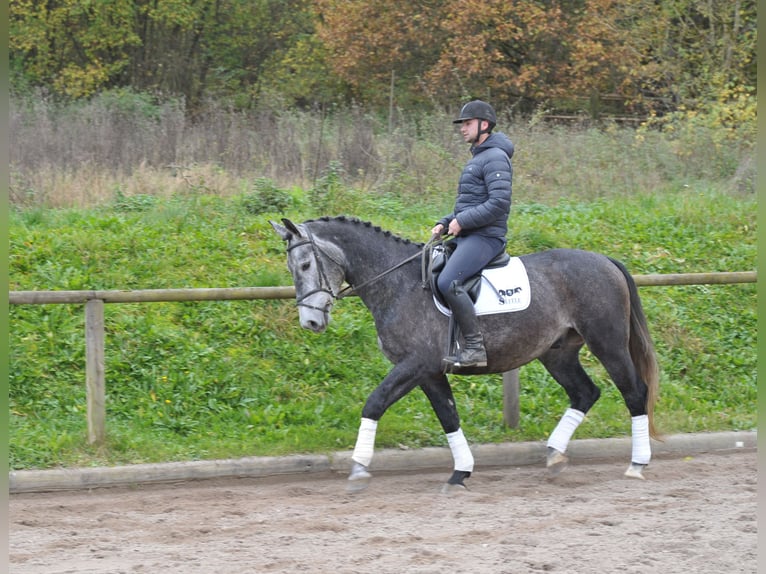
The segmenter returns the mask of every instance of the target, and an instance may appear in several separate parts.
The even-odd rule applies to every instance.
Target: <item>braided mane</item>
[[[396,241],[404,244],[423,245],[423,242],[414,242],[408,239],[403,238],[368,221],[362,220],[352,216],[340,215],[335,217],[326,216],[322,216],[316,219],[311,219],[304,222],[305,223],[318,222],[316,221],[328,223],[333,221],[346,224],[345,223],[362,226],[373,229],[375,232],[380,233],[386,238],[390,238]]]

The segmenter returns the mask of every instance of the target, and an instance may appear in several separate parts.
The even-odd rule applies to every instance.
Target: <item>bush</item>
[[[275,186],[272,180],[265,178],[257,178],[253,183],[253,191],[245,195],[241,201],[241,205],[246,212],[252,215],[270,212],[282,213],[288,210],[292,205],[292,198],[289,193]]]

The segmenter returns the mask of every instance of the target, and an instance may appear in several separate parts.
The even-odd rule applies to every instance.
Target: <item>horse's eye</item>
[[[305,263],[301,264],[301,271],[307,271],[310,267],[310,262],[303,262]]]

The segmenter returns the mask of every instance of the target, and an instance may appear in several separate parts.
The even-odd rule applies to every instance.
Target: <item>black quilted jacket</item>
[[[505,240],[511,203],[512,185],[512,167],[510,159],[514,152],[514,145],[508,137],[500,131],[492,134],[481,144],[471,149],[473,156],[465,166],[459,180],[454,212],[438,220],[446,229],[452,219],[456,217],[462,229],[461,236],[476,233]]]

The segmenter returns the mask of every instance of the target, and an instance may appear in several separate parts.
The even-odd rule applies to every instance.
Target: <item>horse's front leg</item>
[[[368,470],[372,460],[374,452],[374,446],[377,428],[378,420],[362,417],[354,450],[352,456],[352,467],[348,479],[348,490],[351,492],[357,492],[365,489],[368,485],[372,477],[371,473]]]
[[[472,475],[474,464],[474,459],[468,443],[460,426],[460,421],[451,387],[445,375],[440,374],[430,379],[427,383],[422,384],[421,387],[428,398],[438,418],[447,437],[452,454],[454,463],[453,473],[444,486],[442,492],[449,493],[455,490],[464,490],[466,486],[464,480]]]
[[[372,476],[369,470],[372,461],[378,422],[389,407],[418,385],[419,373],[417,366],[404,362],[396,365],[369,396],[362,411],[362,417],[354,450],[352,456],[352,467],[348,480],[348,491],[357,492],[367,488]]]

